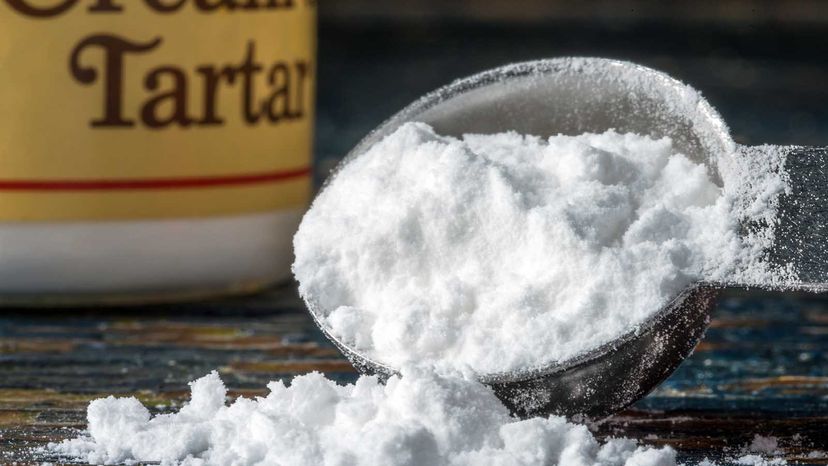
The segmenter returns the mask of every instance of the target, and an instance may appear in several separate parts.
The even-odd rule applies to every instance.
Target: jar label
[[[310,197],[315,45],[315,1],[307,0],[0,0],[0,221],[104,220],[216,216],[304,207]]]

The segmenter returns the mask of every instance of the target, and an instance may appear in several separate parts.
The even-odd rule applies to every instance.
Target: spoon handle
[[[828,147],[787,146],[778,148],[788,153],[784,165],[789,181],[790,190],[779,197],[778,221],[773,247],[767,252],[770,263],[776,265],[791,264],[796,274],[796,279],[790,288],[811,291],[828,291]]]

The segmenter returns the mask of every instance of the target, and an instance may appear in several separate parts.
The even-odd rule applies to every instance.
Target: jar
[[[141,302],[197,297],[254,290],[289,278],[293,235],[310,196],[316,13],[313,0],[6,0],[0,3],[0,294],[2,302],[36,303]]]

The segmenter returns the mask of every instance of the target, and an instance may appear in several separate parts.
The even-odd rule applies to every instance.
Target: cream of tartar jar
[[[290,278],[291,239],[310,197],[316,12],[314,0],[6,0],[0,3],[0,250],[0,302],[30,304],[150,302],[252,291]]]

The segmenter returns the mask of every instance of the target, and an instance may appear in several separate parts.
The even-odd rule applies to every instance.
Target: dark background
[[[677,2],[601,1],[570,2],[534,0],[445,1],[429,0],[332,0],[319,3],[319,41],[317,147],[318,174],[323,175],[372,128],[421,95],[455,79],[511,62],[563,56],[595,56],[629,60],[659,69],[699,89],[728,122],[737,143],[828,145],[828,3],[813,1],[682,1]]]

